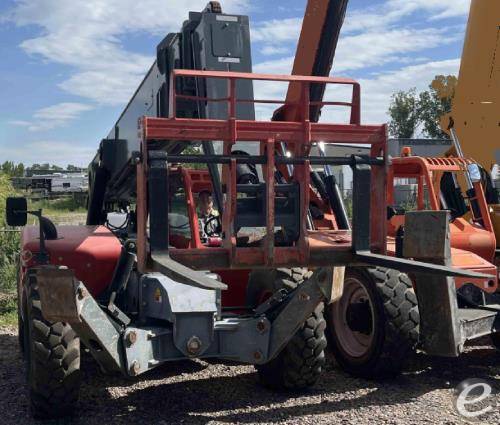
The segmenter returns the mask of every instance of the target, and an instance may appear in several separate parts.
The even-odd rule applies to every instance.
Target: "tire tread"
[[[32,414],[36,419],[52,419],[67,416],[73,413],[77,402],[80,383],[80,342],[69,324],[60,322],[50,323],[43,316],[35,277],[30,275],[27,291],[28,295],[27,304],[30,332],[32,340],[26,349],[32,349],[31,364],[26,366],[31,369],[28,375],[28,381]]]
[[[331,329],[327,334],[334,356],[341,367],[353,375],[370,379],[379,379],[390,378],[400,374],[406,362],[414,351],[419,341],[419,316],[417,299],[410,278],[405,274],[395,270],[379,267],[364,269],[359,273],[372,282],[378,300],[382,306],[381,317],[383,323],[381,331],[382,335],[373,352],[367,360],[363,363],[352,361],[337,347],[338,343]]]
[[[277,390],[302,390],[315,384],[321,375],[325,362],[325,350],[327,343],[324,331],[327,325],[323,316],[324,306],[322,302],[292,338],[288,344],[276,358],[265,364],[256,366],[261,383],[265,386]],[[295,289],[300,283],[311,276],[312,272],[299,268],[292,269],[276,269],[276,286],[290,290]]]

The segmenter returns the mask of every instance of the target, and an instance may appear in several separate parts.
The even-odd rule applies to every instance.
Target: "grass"
[[[0,172],[0,327],[11,327],[17,325],[17,289],[16,291],[18,257],[20,240],[20,233],[7,226],[5,220],[5,201],[8,196],[16,196],[8,177]],[[86,213],[85,206],[86,200],[84,195],[78,194],[74,196],[48,200],[31,201],[29,207],[31,209],[43,209],[44,214],[56,222],[71,222],[73,217],[77,214],[82,216]],[[36,221],[32,222],[30,218],[30,224],[36,224]],[[18,197],[24,194],[17,194]]]
[[[7,197],[15,194],[6,175],[0,174],[0,294],[10,294],[15,291],[17,270],[17,259],[19,248],[19,233],[6,230],[5,215],[5,201]]]
[[[30,202],[30,208],[35,210],[38,209],[43,209],[45,216],[68,214],[73,212],[78,213],[85,213],[86,200],[85,196],[75,195],[56,199],[47,199]]]
[[[15,194],[10,184],[8,177],[0,173],[0,326],[11,326],[17,323],[16,281],[17,279],[17,260],[19,248],[19,232],[6,231],[5,214],[5,201],[7,197]]]
[[[2,232],[0,234],[0,293],[10,293],[15,291],[16,286],[19,243],[19,233],[15,232]]]
[[[74,197],[66,197],[57,199],[45,200],[31,201],[29,206],[31,210],[42,209],[43,211],[43,215],[51,219],[56,225],[67,224],[85,224],[86,208],[85,209],[86,200],[84,196],[77,195]],[[36,225],[38,221],[33,217],[29,217],[29,225]]]
[[[8,196],[23,196],[23,194],[16,194],[11,185],[8,177],[0,172],[0,326],[15,326],[17,323],[17,293],[16,289],[19,247],[20,241],[20,233],[8,227],[5,221],[5,201]],[[75,194],[75,195],[57,199],[30,201],[29,206],[30,209],[43,209],[43,214],[48,217],[54,220],[55,223],[69,223],[73,222],[76,215],[80,215],[79,219],[84,219],[86,199],[84,194]],[[37,224],[35,220],[29,219],[29,224]]]
[[[17,326],[17,306],[16,295],[15,293],[5,294],[0,293],[0,327],[8,327]]]

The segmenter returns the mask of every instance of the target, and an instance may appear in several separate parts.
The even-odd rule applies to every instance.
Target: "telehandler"
[[[413,349],[418,333],[418,309],[408,272],[422,277],[415,282],[447,289],[453,282],[449,276],[485,278],[479,273],[416,260],[443,257],[448,253],[448,213],[424,212],[406,214],[405,259],[387,255],[386,201],[388,169],[386,126],[360,124],[360,85],[351,79],[252,74],[248,17],[224,14],[219,2],[210,2],[201,13],[191,12],[179,33],[170,34],[157,46],[157,59],[107,137],[102,140],[91,166],[87,224],[83,226],[56,226],[38,210],[29,212],[25,198],[7,199],[7,221],[12,226],[26,226],[28,213],[37,216],[40,225],[23,228],[18,285],[20,345],[25,356],[32,411],[37,418],[65,417],[74,410],[79,391],[81,343],[90,353],[104,372],[136,377],[168,361],[190,358],[219,358],[256,365],[262,384],[278,389],[297,390],[314,385],[323,368],[325,346],[323,304],[336,300],[342,293],[342,268],[377,271],[378,284],[391,306],[389,320],[395,335],[402,335],[400,350]],[[334,182],[311,171],[311,165],[351,165],[354,177],[352,226]],[[371,156],[343,158],[310,155],[311,144],[319,142],[370,144]],[[298,97],[294,99],[254,99],[254,81],[286,82]],[[293,119],[255,120],[254,104],[283,104],[297,113]],[[333,105],[350,108],[349,123],[318,123],[311,119],[319,109]],[[329,85],[347,87],[353,91],[351,102],[325,101],[316,97]],[[201,217],[194,204],[201,193],[215,201],[209,219]],[[205,164],[206,171],[193,171],[188,164]],[[426,226],[433,236],[431,240],[417,226]],[[201,155],[189,154],[195,146],[201,146]],[[339,22],[335,7],[328,14]]]
[[[499,346],[499,303],[497,289],[498,240],[495,236],[495,215],[490,213],[491,186],[472,160],[458,159],[405,157],[389,159],[387,176],[388,204],[378,204],[376,208],[387,210],[387,223],[378,223],[377,226],[388,226],[388,238],[387,251],[388,255],[418,257],[409,246],[414,244],[408,234],[407,216],[436,213],[430,220],[443,220],[449,210],[449,250],[436,252],[432,248],[432,233],[424,220],[415,230],[427,241],[427,246],[422,246],[424,258],[428,261],[443,263],[465,270],[485,272],[483,278],[457,278],[455,283],[422,278],[414,273],[402,277],[392,270],[377,268],[348,268],[339,274],[340,268],[336,268],[336,276],[345,275],[343,295],[326,307],[328,346],[344,369],[359,376],[370,378],[393,376],[399,373],[415,346],[432,355],[458,356],[463,350],[464,341],[490,334],[494,345]],[[292,75],[330,76],[337,44],[349,0],[314,1],[310,0],[307,5],[292,71]],[[339,229],[350,229],[350,222],[342,205],[340,192],[332,170],[327,163],[320,177],[317,172],[310,174],[325,199],[329,200]],[[474,28],[480,32],[477,21],[489,22],[483,29],[488,33],[488,53],[481,49],[474,50],[467,41],[469,57],[481,56],[481,69],[486,76],[486,64],[491,62],[494,37],[492,23],[497,15],[498,5],[492,6],[492,14],[488,14],[486,5],[478,1],[472,4]],[[393,189],[396,178],[417,179],[419,198],[417,212],[406,211],[394,205]],[[287,103],[275,112],[273,120],[295,120],[300,114],[296,101],[300,96],[298,86],[290,84],[287,94]],[[325,93],[325,87],[317,87],[309,94],[312,102],[321,102]],[[311,122],[321,122],[321,106],[311,109],[310,118]],[[479,146],[486,147],[495,144],[495,138],[486,138]],[[316,145],[324,157],[327,142],[322,141]],[[490,77],[490,82],[499,82],[496,70]],[[468,181],[468,186],[460,191],[459,180]],[[315,220],[316,227],[325,226],[325,220]],[[312,199],[314,209],[325,204]],[[489,118],[487,129],[498,128]],[[473,65],[469,64],[470,78],[473,79]],[[328,212],[321,206],[323,217],[328,217]],[[492,104],[482,106],[491,111]]]
[[[449,211],[450,216],[449,231],[450,249],[446,262],[459,269],[481,272],[487,276],[480,278],[455,277],[455,285],[448,287],[449,292],[436,294],[417,282],[417,277],[411,273],[408,277],[416,291],[420,320],[418,348],[435,355],[455,356],[463,352],[463,341],[489,335],[494,346],[500,349],[500,340],[498,316],[500,312],[498,288],[498,270],[495,264],[496,239],[483,189],[478,165],[472,161],[460,158],[422,157],[413,156],[407,147],[401,157],[392,158],[388,176],[388,254],[400,257],[404,255],[404,242],[406,227],[406,213],[413,210],[442,212]],[[401,352],[401,335],[394,335],[387,317],[393,308],[386,300],[386,289],[378,284],[380,274],[374,270],[348,269],[345,280],[343,293],[339,300],[327,306],[327,334],[329,348],[342,368],[355,375],[370,378],[393,376],[400,372],[408,357],[408,352]],[[416,184],[416,198],[401,204],[395,204],[395,186],[401,182]],[[472,184],[476,197],[470,200],[458,184],[459,177],[469,176],[469,170],[475,170]],[[455,343],[459,342],[457,351],[450,350],[444,346],[436,347],[438,335],[445,336],[448,331],[450,336],[455,333]],[[456,332],[453,327],[436,329],[436,324],[442,325],[443,315],[455,324],[455,329],[463,328],[462,334]],[[429,305],[424,290],[439,297],[434,304]],[[424,226],[420,231],[426,231]]]

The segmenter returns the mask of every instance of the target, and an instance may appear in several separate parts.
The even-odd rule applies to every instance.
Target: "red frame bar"
[[[344,78],[290,76],[211,71],[175,70],[171,74],[170,97],[170,119],[143,117],[140,124],[142,162],[137,166],[138,178],[138,230],[143,235],[138,235],[138,245],[146,247],[147,194],[146,180],[148,143],[155,140],[170,141],[222,141],[224,155],[230,155],[232,145],[238,141],[259,143],[261,152],[267,156],[268,161],[264,168],[264,175],[271,181],[274,175],[274,155],[280,150],[279,143],[284,142],[295,157],[308,156],[313,142],[371,144],[371,157],[387,157],[387,130],[385,125],[360,126],[360,86],[356,81]],[[323,231],[308,231],[306,226],[310,192],[310,170],[309,161],[295,166],[291,180],[300,184],[301,208],[301,233],[297,245],[290,247],[274,247],[274,186],[269,184],[266,193],[268,207],[266,221],[267,235],[260,247],[246,248],[237,247],[233,225],[236,212],[236,163],[222,165],[222,183],[225,188],[226,197],[222,219],[225,235],[222,248],[199,250],[195,255],[194,250],[174,249],[171,255],[187,265],[197,268],[212,266],[215,259],[229,268],[274,267],[287,265],[342,264],[352,256],[352,246],[349,232],[332,229]],[[236,104],[241,101],[236,98],[236,80],[275,81],[293,83],[300,86],[302,95],[299,103],[300,121],[260,121],[238,120],[236,116]],[[182,77],[197,78],[220,78],[228,81],[228,119],[189,119],[176,117],[176,99],[186,97],[176,92],[175,80]],[[310,85],[315,83],[349,85],[353,86],[353,99],[351,103],[341,102],[312,102],[316,105],[338,104],[351,107],[350,124],[311,123],[308,118],[311,104],[309,97]],[[372,167],[371,220],[371,245],[375,252],[386,253],[386,215],[387,167]],[[138,256],[139,267],[147,268],[147,252],[140,251]],[[189,96],[193,100],[207,101],[204,97]]]
[[[351,107],[351,124],[360,124],[361,111],[360,100],[360,86],[358,82],[352,79],[339,77],[314,77],[310,76],[258,74],[220,71],[182,70],[174,70],[171,75],[170,88],[170,98],[174,105],[172,105],[170,118],[176,118],[176,114],[175,101],[180,98],[185,99],[213,102],[221,102],[226,101],[233,106],[238,103],[269,103],[274,104],[301,105],[302,117],[305,106],[344,106]],[[290,103],[285,100],[267,100],[236,99],[235,92],[235,82],[238,80],[269,81],[295,83],[301,83],[302,98],[301,102]],[[212,98],[182,95],[176,92],[176,79],[181,77],[200,78],[214,78],[225,79],[229,81],[229,94],[227,98]],[[309,89],[310,85],[315,83],[341,85],[350,85],[353,87],[352,102],[333,102],[329,101],[315,102],[309,102]],[[229,113],[228,119],[235,118],[235,109]]]

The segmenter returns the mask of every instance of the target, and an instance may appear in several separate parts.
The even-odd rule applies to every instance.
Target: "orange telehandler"
[[[381,225],[380,232],[387,224],[390,237],[387,253],[397,256],[405,256],[403,246],[406,210],[393,206],[394,181],[399,178],[414,178],[418,184],[418,211],[450,212],[450,252],[441,261],[463,269],[481,271],[490,276],[481,279],[459,278],[445,286],[440,282],[426,281],[427,285],[417,284],[417,275],[411,275],[407,283],[414,286],[418,300],[407,292],[397,296],[407,297],[407,314],[401,314],[401,309],[392,304],[389,296],[401,292],[404,284],[396,279],[392,280],[393,287],[388,291],[381,283],[391,279],[391,271],[386,269],[345,269],[341,274],[345,274],[343,296],[327,308],[329,346],[341,366],[354,374],[366,377],[380,377],[398,373],[408,355],[409,341],[419,341],[420,348],[431,354],[455,356],[462,352],[464,340],[491,333],[494,344],[499,340],[495,331],[499,329],[496,316],[500,304],[496,298],[498,274],[495,262],[495,236],[493,232],[494,223],[489,216],[485,193],[479,179],[470,180],[470,171],[478,168],[473,162],[465,159],[421,158],[409,156],[405,158],[394,158],[389,166],[388,183],[388,222]],[[292,74],[322,76],[330,75],[337,42],[348,1],[319,1],[309,0],[298,44]],[[293,120],[297,115],[296,99],[301,95],[292,83],[287,94],[287,103],[274,114],[274,120]],[[324,175],[330,200],[338,198],[338,189],[333,174],[326,165]],[[457,331],[470,317],[477,325],[483,321],[489,323],[479,332],[472,331],[472,326],[463,332],[464,339],[456,338]],[[464,199],[455,183],[460,176],[467,177],[470,182],[469,195],[474,194],[474,199]],[[324,93],[319,89],[311,94],[311,99],[319,102]],[[319,120],[321,110],[312,110],[311,120]],[[336,222],[342,227],[349,228],[349,219]],[[420,327],[408,325],[413,319]],[[468,212],[472,216],[471,220],[462,216]],[[335,30],[331,30],[332,21],[336,23]],[[324,144],[319,144],[320,153]]]

